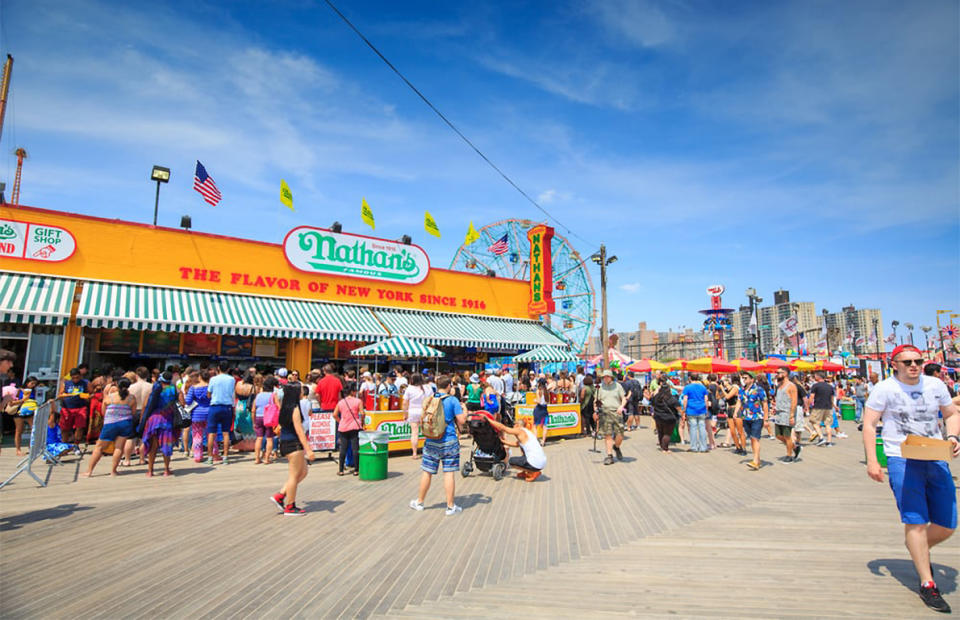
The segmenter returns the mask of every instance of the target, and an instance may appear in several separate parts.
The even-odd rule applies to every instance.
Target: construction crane
[[[17,157],[17,165],[15,177],[11,195],[11,205],[19,205],[19,201],[21,182],[21,177],[23,162],[28,156],[26,150],[19,146],[14,152]]]

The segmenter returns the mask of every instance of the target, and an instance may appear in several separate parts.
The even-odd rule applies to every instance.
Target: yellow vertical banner
[[[361,213],[361,217],[363,221],[371,227],[371,229],[375,229],[375,223],[374,216],[370,207],[365,198],[362,198]]]
[[[472,220],[469,224],[468,230],[466,234],[465,239],[464,245],[469,245],[471,244],[480,238],[480,236],[478,232],[475,228]]]
[[[284,179],[281,179],[280,199],[282,204],[286,205],[291,211],[295,210],[293,206],[293,199],[292,192],[290,188]]]
[[[427,233],[436,237],[440,239],[441,235],[439,229],[436,222],[432,216],[429,212],[425,212],[424,226]]]

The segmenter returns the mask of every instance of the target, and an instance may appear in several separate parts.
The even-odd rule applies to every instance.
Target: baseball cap
[[[896,358],[896,356],[905,351],[913,351],[918,353],[922,352],[915,346],[910,344],[902,344],[894,348],[890,355],[890,359],[892,360]]]
[[[397,377],[397,373],[394,371],[390,371],[387,376],[390,378],[395,378]]]
[[[606,370],[604,370],[602,374],[602,377],[612,377],[614,376],[612,371],[608,369]]]
[[[365,371],[362,375],[363,378],[372,378],[372,374],[368,371]]]
[[[288,373],[288,370],[284,367],[280,367],[282,368],[277,369],[275,373],[277,377],[287,377]]]

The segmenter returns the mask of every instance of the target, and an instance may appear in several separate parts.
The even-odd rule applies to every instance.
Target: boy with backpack
[[[462,409],[458,399],[450,395],[451,378],[445,374],[437,378],[437,393],[424,400],[423,411],[421,419],[421,431],[425,438],[421,460],[422,471],[417,500],[411,500],[410,507],[421,512],[424,508],[423,502],[430,486],[433,475],[437,474],[442,463],[445,493],[447,502],[446,516],[454,515],[462,511],[461,507],[455,504],[455,476],[460,468],[460,449],[458,427],[466,422],[466,414]]]

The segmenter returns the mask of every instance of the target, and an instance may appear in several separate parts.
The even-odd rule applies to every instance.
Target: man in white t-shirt
[[[509,370],[505,369],[502,372],[501,379],[504,385],[504,394],[512,394],[514,391],[514,385],[515,381]]]
[[[938,413],[942,414],[947,439],[951,442],[953,458],[960,454],[960,416],[944,384],[939,378],[921,376],[922,354],[914,345],[899,345],[890,355],[895,375],[878,383],[871,391],[866,403],[863,420],[863,439],[867,457],[867,472],[869,477],[879,482],[884,480],[875,449],[877,424],[881,420],[884,449],[888,462],[889,483],[894,493],[905,529],[905,542],[920,579],[919,595],[926,605],[937,611],[949,613],[951,608],[942,597],[933,579],[930,549],[950,537],[957,526],[957,504],[956,491],[948,462],[906,459],[901,456],[901,443],[910,435],[942,439],[943,435],[939,425]]]

